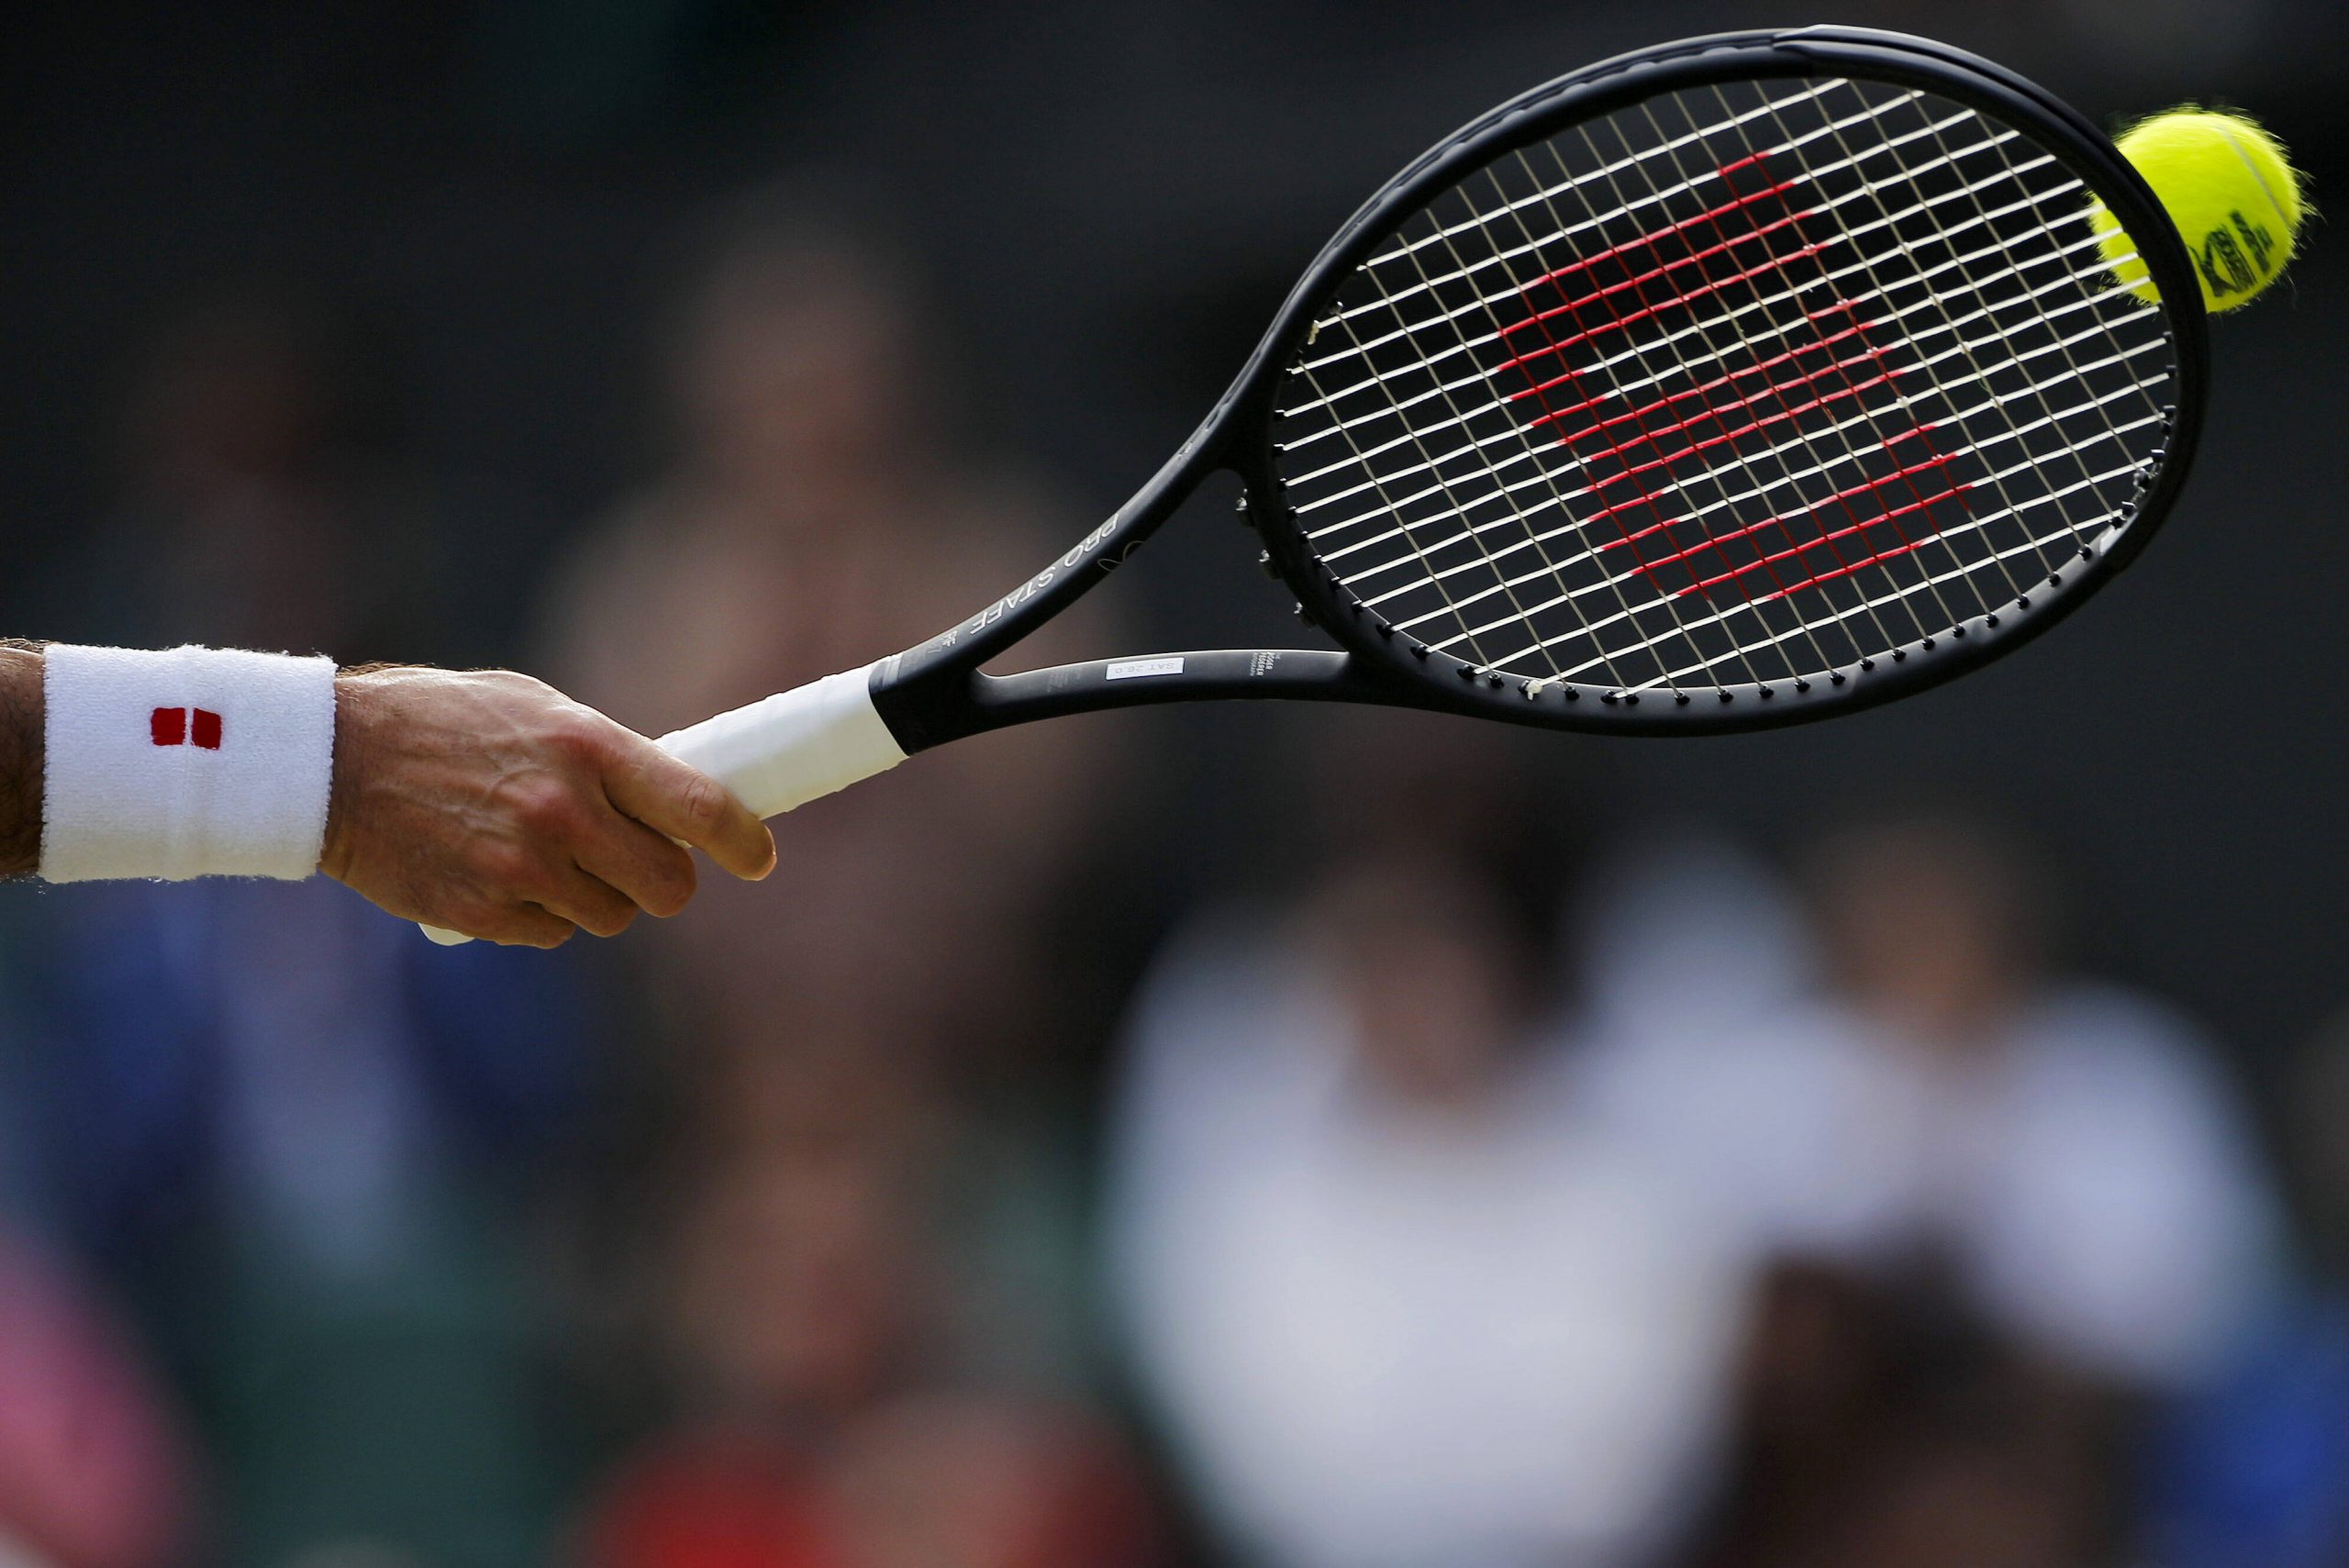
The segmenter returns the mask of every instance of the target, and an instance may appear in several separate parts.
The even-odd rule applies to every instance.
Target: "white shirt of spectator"
[[[1281,981],[1283,957],[1242,942],[1178,951],[1146,990],[1135,1025],[1119,1149],[1115,1250],[1127,1318],[1143,1369],[1212,1507],[1252,1552],[1287,1568],[1493,1568],[1641,1561],[1661,1543],[1697,1492],[1724,1414],[1726,1381],[1746,1295],[1743,1276],[1661,1172],[1584,1121],[1554,1073],[1532,1072],[1491,1119],[1449,1127],[1397,1109],[1347,1075],[1339,1019],[1305,980]]]
[[[1671,1006],[1606,996],[1604,968],[1594,973],[1609,1033],[1585,1068],[1589,1100],[1620,1137],[1661,1158],[1738,1222],[1752,1251],[1808,1254],[1869,1266],[1928,1244],[1949,1250],[1978,1307],[2038,1348],[2099,1374],[2155,1386],[2190,1382],[2223,1355],[2276,1277],[2280,1224],[2251,1145],[2204,1041],[2171,1009],[2120,987],[2075,982],[2048,987],[2018,1014],[2002,1036],[1956,1057],[1885,1036],[1846,1009],[1795,992],[1679,997]],[[1694,893],[1684,855],[1658,862],[1677,891],[1674,900],[1633,896],[1621,906],[1634,917],[1698,917],[1717,902],[1756,910],[1754,873],[1715,860],[1713,898]],[[1686,951],[1684,940],[1658,928],[1639,946]],[[1782,925],[1758,921],[1774,951],[1783,946]]]

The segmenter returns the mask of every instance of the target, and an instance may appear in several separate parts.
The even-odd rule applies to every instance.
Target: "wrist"
[[[340,670],[334,678],[335,726],[327,815],[318,869],[332,879],[348,883],[365,818],[367,782],[378,773],[379,730],[387,703],[387,687],[413,666],[371,663]]]
[[[373,704],[364,674],[346,671],[335,676],[335,723],[327,817],[318,868],[327,876],[345,881],[351,860],[351,820],[358,808],[359,782],[362,777],[361,758],[367,748],[367,719]]]
[[[41,834],[45,737],[43,665],[39,644],[0,639],[0,879],[31,874],[39,865]]]

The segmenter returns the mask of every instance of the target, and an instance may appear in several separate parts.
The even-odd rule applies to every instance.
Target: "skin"
[[[765,827],[717,783],[636,734],[531,678],[507,671],[455,672],[402,666],[361,669],[340,675],[332,790],[320,869],[393,914],[504,944],[554,948],[579,930],[614,937],[642,913],[667,917],[684,908],[696,889],[696,867],[685,846],[701,848],[726,872],[755,881],[774,865],[774,843]],[[39,864],[43,767],[43,703],[38,644],[0,643],[0,877],[31,875]]]
[[[28,875],[37,869],[39,847],[45,731],[39,644],[12,640],[0,641],[0,878]]]

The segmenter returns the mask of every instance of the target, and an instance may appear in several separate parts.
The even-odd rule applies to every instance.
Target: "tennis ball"
[[[2238,114],[2184,108],[2146,118],[2121,135],[2116,144],[2150,185],[2176,224],[2197,269],[2205,306],[2214,313],[2240,307],[2265,290],[2289,262],[2305,207],[2300,181],[2279,143],[2253,120]],[[2160,298],[2134,242],[2100,200],[2089,213],[2103,254],[2118,282],[2149,301]]]

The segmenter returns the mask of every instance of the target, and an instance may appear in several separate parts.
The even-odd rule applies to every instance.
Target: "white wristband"
[[[45,652],[46,763],[40,875],[50,882],[231,875],[302,879],[315,871],[322,851],[331,778],[336,667],[329,659],[189,648],[156,652],[52,644]]]

